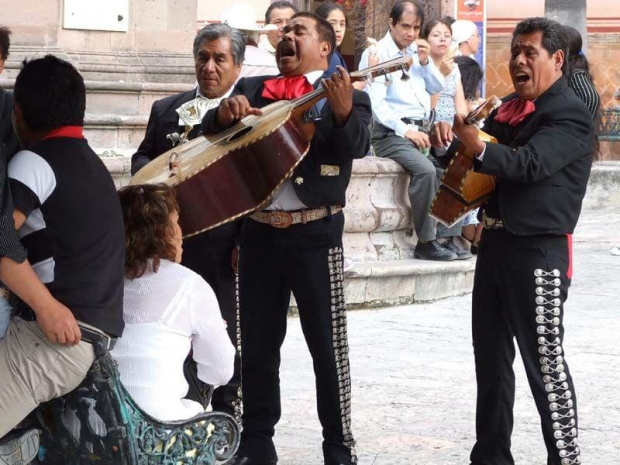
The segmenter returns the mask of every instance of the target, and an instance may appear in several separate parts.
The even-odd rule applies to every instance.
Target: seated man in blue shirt
[[[416,2],[406,0],[395,4],[390,13],[389,32],[376,44],[380,62],[408,55],[413,57],[414,62],[408,73],[410,79],[402,80],[399,72],[389,76],[390,81],[387,86],[384,78],[378,78],[366,87],[372,103],[374,122],[371,142],[378,156],[393,159],[404,167],[411,175],[409,190],[414,229],[418,239],[414,254],[415,258],[431,260],[453,260],[457,258],[458,249],[451,241],[443,245],[436,241],[436,221],[429,216],[430,208],[439,186],[434,164],[426,157],[431,146],[428,135],[431,106],[431,95],[443,90],[444,78],[429,57],[429,46],[427,42],[418,39],[425,13]],[[360,70],[367,67],[369,51],[365,50],[359,65]]]

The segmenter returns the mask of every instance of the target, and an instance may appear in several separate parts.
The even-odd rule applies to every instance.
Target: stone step
[[[11,48],[11,53],[6,63],[3,78],[14,79],[18,74],[24,59],[39,58],[49,53],[69,61],[79,70],[85,80],[96,81],[125,82],[178,83],[192,84],[195,80],[194,61],[191,53],[173,53],[141,51],[142,52],[116,50],[112,52],[94,51],[66,51],[55,46],[37,47],[16,45]]]
[[[148,115],[130,116],[105,115],[91,114],[85,114],[85,124],[84,133],[90,145],[100,154],[108,150],[110,150],[120,154],[129,155],[133,154],[143,139],[148,121]]]
[[[361,308],[381,307],[431,301],[466,294],[472,291],[475,266],[475,255],[472,259],[447,262],[440,262],[412,259],[381,261],[362,262],[354,263],[353,268],[345,273],[345,297],[349,309]]]
[[[99,115],[103,117],[109,115],[123,115],[123,117],[138,116],[149,116],[153,102],[173,94],[188,91],[196,85],[192,83],[159,83],[92,81],[87,80],[85,84],[86,90],[86,113],[90,115]],[[0,79],[0,86],[11,91],[14,86],[14,79]]]

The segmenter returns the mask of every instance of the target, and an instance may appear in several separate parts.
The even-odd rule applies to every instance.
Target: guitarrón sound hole
[[[236,140],[242,137],[252,130],[253,128],[252,126],[248,126],[238,131],[232,135],[226,141],[231,142]]]

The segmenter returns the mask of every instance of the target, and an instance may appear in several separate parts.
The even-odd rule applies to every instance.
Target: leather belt
[[[106,349],[107,351],[111,351],[116,345],[117,339],[94,327],[83,323],[78,321],[78,325],[80,328],[82,337],[81,338],[82,341],[89,343],[93,345],[99,345]]]
[[[483,226],[486,229],[500,229],[504,228],[504,226],[502,220],[486,216],[486,212],[483,212],[482,220]]]
[[[82,322],[78,321],[78,325],[80,328],[82,336],[80,340],[94,345],[98,345],[109,351],[113,349],[117,341],[117,338],[109,335],[103,331],[95,327]],[[36,316],[33,310],[21,301],[20,300],[14,312],[17,316],[25,321],[36,321]]]
[[[336,214],[342,210],[342,206],[331,206],[329,207],[322,207],[315,209],[306,209],[295,211],[263,211],[252,214],[250,218],[258,222],[271,225],[276,228],[286,228],[295,224],[304,224],[308,222],[314,221]]]
[[[401,120],[406,124],[410,124],[418,126],[428,127],[430,122],[430,120],[426,119],[417,119],[406,117],[401,118]]]

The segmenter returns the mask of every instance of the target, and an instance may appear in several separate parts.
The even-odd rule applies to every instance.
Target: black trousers
[[[323,430],[323,450],[326,465],[356,463],[353,438],[350,427],[350,382],[346,317],[342,276],[342,240],[344,217],[342,213],[323,219],[279,229],[247,219],[242,232],[239,272],[240,311],[242,350],[243,433],[238,454],[260,460],[278,459],[272,439],[275,427],[281,416],[280,381],[279,377],[280,349],[285,337],[291,290],[297,301],[302,329],[312,358],[316,381],[318,414]]]
[[[577,432],[577,407],[575,391],[562,344],[564,335],[563,319],[568,287],[567,273],[569,262],[567,237],[554,235],[526,236],[515,236],[502,229],[485,229],[481,240],[476,268],[473,296],[473,340],[478,391],[477,398],[476,427],[477,440],[470,457],[473,465],[513,465],[514,461],[510,451],[515,391],[515,379],[512,367],[515,356],[515,339],[523,359],[528,380],[541,420],[542,431],[548,455],[547,465],[572,465],[580,462]]]
[[[240,223],[232,223],[184,240],[182,264],[201,275],[213,289],[218,301],[223,318],[227,323],[227,332],[234,346],[237,347],[237,330],[236,277],[231,264],[233,250],[236,246],[235,239],[240,233]],[[226,412],[234,416],[240,414],[240,399],[239,395],[240,381],[240,360],[238,352],[235,358],[235,367],[233,376],[227,385],[218,388],[213,392],[212,405],[214,410]]]

